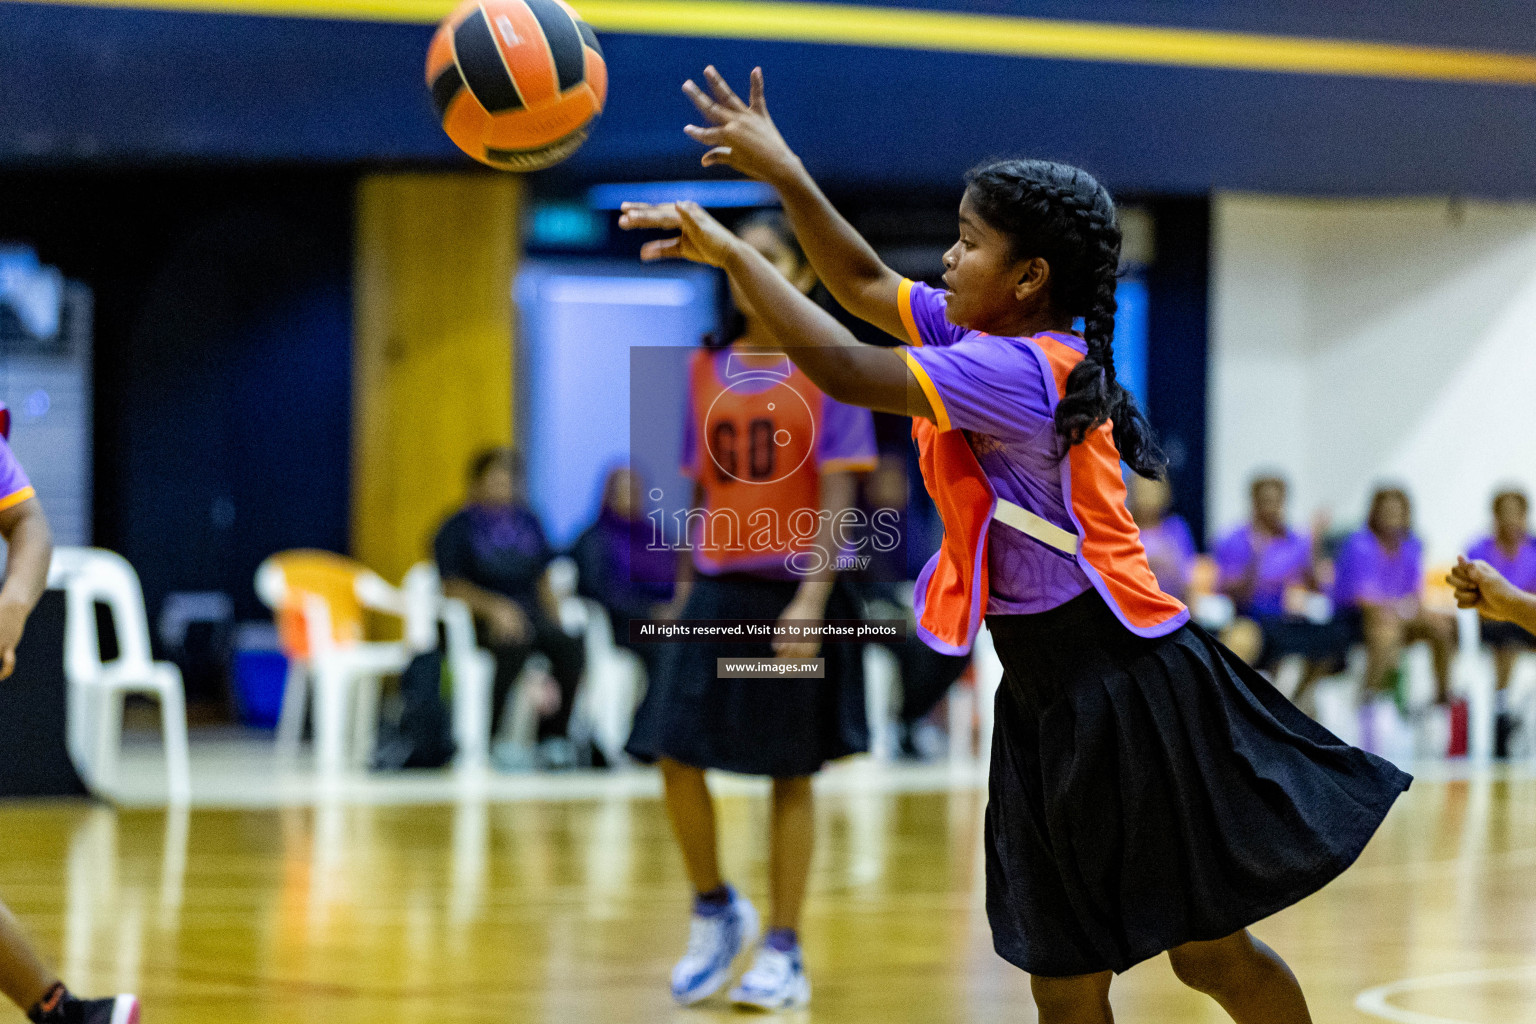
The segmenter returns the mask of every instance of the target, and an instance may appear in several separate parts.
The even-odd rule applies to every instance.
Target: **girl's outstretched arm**
[[[756,250],[739,239],[695,203],[656,205],[627,204],[619,225],[626,229],[678,229],[679,236],[645,243],[641,255],[647,261],[677,258],[724,268],[749,304],[754,316],[762,320],[783,350],[825,394],[839,402],[897,414],[934,419],[933,409],[899,349],[863,345],[828,313],[800,292]]]
[[[701,160],[705,166],[725,165],[776,188],[802,248],[818,276],[844,309],[906,343],[908,339],[897,304],[902,277],[883,263],[874,250],[828,200],[780,134],[768,112],[764,96],[764,79],[760,67],[752,72],[750,102],[743,102],[712,66],[703,72],[713,96],[690,80],[682,87],[709,124],[705,127],[690,125],[684,129],[692,138],[710,147]]]
[[[38,501],[34,497],[0,513],[0,535],[8,546],[8,562],[3,583],[0,587],[0,679],[8,678],[15,669],[17,647],[21,639],[27,619],[46,588],[53,547],[49,525]]]

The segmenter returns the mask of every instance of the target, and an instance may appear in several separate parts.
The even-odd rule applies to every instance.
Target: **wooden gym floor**
[[[380,1024],[384,1022],[715,1022],[741,1019],[721,1001],[682,1011],[668,1001],[665,978],[686,937],[686,891],[658,800],[617,784],[609,795],[422,806],[334,804],[270,809],[120,810],[85,803],[0,806],[0,892],[79,991],[138,990],[148,1024]],[[1324,892],[1258,926],[1257,933],[1286,955],[1305,983],[1318,1022],[1400,1021],[1406,1024],[1507,1024],[1536,1020],[1536,779],[1495,771],[1469,779],[1423,779],[1405,796],[1359,864]],[[973,786],[923,791],[831,785],[818,803],[819,842],[804,934],[815,993],[812,1009],[791,1020],[841,1022],[1033,1021],[1026,977],[993,955],[981,903],[980,836],[984,796]],[[1112,995],[1121,1022],[1224,1021],[1214,1005],[1180,988],[1162,958],[1119,978]],[[720,800],[723,861],[754,897],[763,893],[765,801],[755,789],[738,787]]]

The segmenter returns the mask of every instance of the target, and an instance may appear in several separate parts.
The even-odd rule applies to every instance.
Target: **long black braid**
[[[967,173],[966,180],[973,204],[989,225],[1011,236],[1016,258],[1040,258],[1050,266],[1051,299],[1059,311],[1083,318],[1087,355],[1068,376],[1066,391],[1056,409],[1056,431],[1070,446],[1078,444],[1107,421],[1111,422],[1114,440],[1122,459],[1138,474],[1153,479],[1161,477],[1167,465],[1150,425],[1131,394],[1117,381],[1112,346],[1117,306],[1116,289],[1120,259],[1121,236],[1112,197],[1089,173],[1069,165],[1037,160],[1004,160],[983,165]]]

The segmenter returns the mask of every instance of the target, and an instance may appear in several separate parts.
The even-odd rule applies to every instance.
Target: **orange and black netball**
[[[428,51],[426,78],[445,132],[471,157],[497,169],[525,172],[543,169],[569,157],[586,141],[590,126],[603,109],[607,90],[607,70],[600,44],[593,30],[563,0],[473,0],[461,6],[441,24]]]

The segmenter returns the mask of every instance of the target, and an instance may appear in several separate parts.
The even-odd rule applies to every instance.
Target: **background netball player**
[[[687,130],[710,148],[704,162],[731,166],[776,186],[813,266],[847,309],[912,345],[895,351],[864,346],[696,205],[628,208],[625,227],[680,227],[681,236],[645,244],[645,259],[679,257],[720,266],[809,377],[838,400],[913,416],[925,481],[945,521],[945,544],[917,583],[920,629],[936,646],[969,646],[984,611],[1006,674],[998,695],[986,826],[988,912],[998,953],[1030,973],[1041,1022],[1105,1022],[1112,974],[1166,950],[1180,979],[1213,997],[1242,1024],[1294,1024],[1310,1019],[1301,989],[1286,965],[1245,927],[1317,890],[1354,861],[1409,778],[1385,762],[1342,743],[1298,711],[1255,672],[1188,621],[1188,610],[1157,587],[1125,503],[1120,459],[1145,476],[1160,472],[1159,456],[1144,418],[1116,379],[1111,348],[1120,239],[1112,200],[1091,176],[1073,166],[1010,160],[972,171],[960,208],[960,239],[944,256],[946,292],[902,280],[836,213],[781,138],[765,110],[761,73],[755,72],[749,106],[710,68],[711,98],[691,83],[685,87],[712,125]]]
[[[738,1004],[767,1010],[803,1006],[811,995],[797,934],[813,846],[812,776],[826,762],[867,748],[860,648],[849,644],[826,644],[824,679],[718,679],[717,658],[772,658],[768,642],[676,643],[646,692],[627,750],[662,767],[668,809],[696,896],[689,948],[672,973],[672,995],[684,1005],[700,1001],[722,988],[736,954],[756,937],[757,911],[723,879],[718,862],[714,810],[704,774],[706,767],[772,777],[769,931],[753,965],[730,995]],[[687,583],[683,619],[855,619],[858,610],[827,562],[791,568],[787,559],[815,543],[821,552],[835,552],[827,513],[840,513],[854,504],[854,473],[874,468],[877,454],[871,413],[829,400],[775,348],[761,308],[737,292],[724,346],[699,350],[691,362],[685,419],[684,472],[695,480],[694,508],[707,514],[692,534],[694,582]],[[788,292],[803,301],[816,279],[781,215],[752,218],[740,228],[740,242],[751,249]],[[820,644],[778,643],[780,656],[814,657]],[[799,528],[801,544],[784,546],[795,521],[808,519],[822,530]],[[765,538],[752,518],[762,512],[779,525]]]
[[[7,442],[9,413],[0,405],[0,533],[8,547],[4,583],[0,587],[0,681],[10,677],[16,668],[16,654],[27,620],[45,590],[52,553],[51,533],[45,516],[26,475]],[[0,990],[38,1024],[132,1024],[139,1019],[138,1002],[132,994],[91,1001],[75,999],[32,947],[10,910],[0,903]]]

